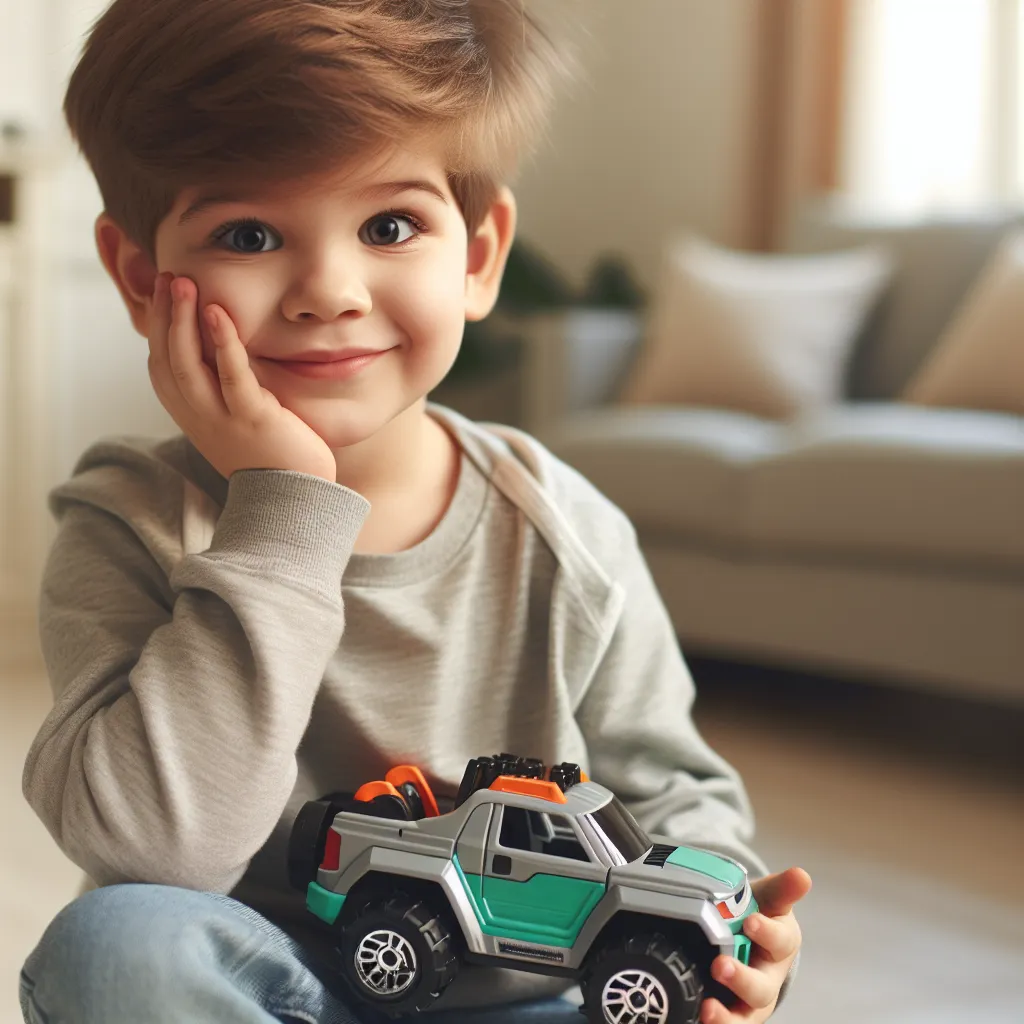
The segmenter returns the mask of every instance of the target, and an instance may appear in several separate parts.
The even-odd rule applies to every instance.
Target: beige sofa
[[[527,339],[524,423],[630,515],[686,651],[958,693],[973,697],[1024,705],[1024,418],[1008,414],[915,407],[894,400],[938,336],[1013,216],[1003,213],[914,224],[870,223],[824,205],[807,209],[791,227],[785,248],[796,253],[839,249],[867,240],[883,240],[896,258],[895,282],[857,344],[848,380],[848,401],[826,412],[784,424],[722,409],[674,406],[616,407],[614,397],[637,352],[644,324],[631,314],[581,310],[536,322]]]

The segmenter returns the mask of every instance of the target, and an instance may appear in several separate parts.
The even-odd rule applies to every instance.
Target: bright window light
[[[1015,120],[1015,148],[1013,174],[1015,197],[1019,201],[1024,201],[1024,3],[1018,2],[1016,21],[1017,29],[1014,59],[1013,78],[1015,82],[1015,108],[1013,112]]]
[[[909,214],[936,207],[964,206],[992,201],[997,179],[994,172],[995,84],[992,63],[995,48],[993,5],[1004,0],[860,0],[851,6],[851,58],[848,64],[846,132],[843,159],[845,192],[875,207]]]

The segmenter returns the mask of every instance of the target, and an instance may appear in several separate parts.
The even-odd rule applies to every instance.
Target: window
[[[517,807],[504,806],[499,842],[502,847],[586,862],[590,859],[577,837],[569,818],[564,815],[532,811]]]
[[[911,214],[925,210],[1018,201],[1024,198],[1024,0],[860,0],[850,6],[843,157],[843,190],[858,201],[897,213]]]

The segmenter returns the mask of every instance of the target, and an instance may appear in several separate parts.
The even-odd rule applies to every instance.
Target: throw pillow
[[[648,337],[620,397],[624,403],[683,403],[730,408],[779,420],[839,400],[852,344],[892,275],[892,262],[883,247],[867,246],[835,253],[804,255],[745,253],[722,248],[690,234],[670,245],[651,317]]]
[[[952,320],[904,392],[904,400],[914,403],[935,406],[962,407],[1024,414],[1024,231],[1014,230],[1004,238],[955,312]]]

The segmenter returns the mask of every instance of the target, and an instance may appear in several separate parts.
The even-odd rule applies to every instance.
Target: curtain
[[[840,137],[844,104],[850,4],[859,0],[757,0],[757,17],[753,20],[755,64],[751,87],[746,234],[747,247],[756,250],[778,249],[785,236],[787,225],[797,207],[809,196],[837,189],[840,178]]]

